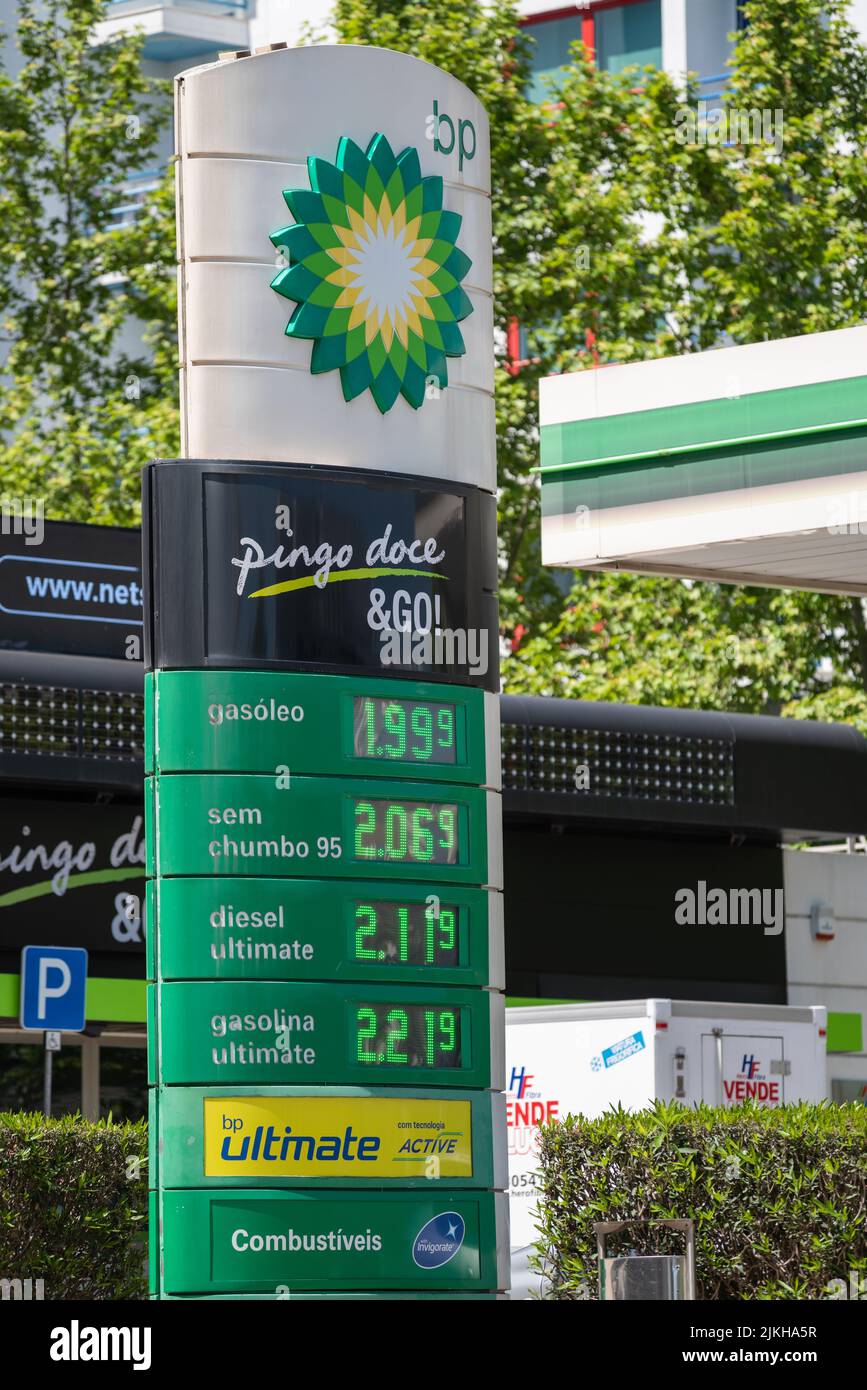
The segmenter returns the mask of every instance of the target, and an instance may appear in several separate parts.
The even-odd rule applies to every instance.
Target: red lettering
[[[754,1081],[741,1079],[731,1081],[723,1081],[724,1095],[727,1100],[739,1102],[749,1099],[771,1105],[776,1105],[780,1103],[780,1083],[771,1083],[765,1080]]]
[[[507,1100],[507,1124],[508,1128],[521,1127],[534,1127],[559,1119],[559,1100],[552,1100],[547,1102],[535,1101],[522,1103]]]

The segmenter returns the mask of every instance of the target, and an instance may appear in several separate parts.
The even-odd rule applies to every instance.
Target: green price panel
[[[364,1293],[347,1289],[338,1294],[318,1293],[292,1293],[288,1284],[279,1284],[271,1294],[162,1294],[164,1302],[182,1302],[191,1298],[197,1302],[242,1302],[247,1300],[259,1302],[270,1300],[300,1302],[319,1302],[323,1299],[338,1298],[342,1302],[370,1301],[373,1297],[392,1302],[420,1302],[443,1297],[448,1302],[505,1302],[510,1299],[507,1293],[459,1294],[448,1291],[444,1293],[405,1293],[399,1289],[391,1290],[387,1293],[378,1293],[373,1288]]]
[[[498,698],[466,687],[408,681],[270,672],[160,671],[146,675],[146,771],[158,773],[180,771],[272,772],[279,765],[287,765],[294,774],[387,777],[403,772],[421,779],[500,787]]]
[[[365,980],[504,987],[502,946],[503,910],[501,893],[479,888],[367,882],[363,880],[212,878],[164,878],[147,883],[147,924],[148,976],[153,979]]]
[[[413,879],[502,887],[499,793],[455,785],[433,787],[429,784],[312,777],[211,774],[170,774],[151,778],[145,797],[149,876],[238,875],[261,877]]]
[[[151,1088],[150,1134],[154,1161],[159,1158],[159,1185],[165,1188],[212,1187],[423,1187],[429,1184],[498,1190],[507,1187],[505,1099],[491,1091],[262,1087],[190,1087],[162,1086]]]
[[[507,1287],[508,1232],[505,1194],[437,1187],[429,1191],[364,1192],[268,1191],[241,1188],[229,1191],[166,1190],[157,1196],[163,1271],[161,1291],[167,1295],[328,1290],[495,1290]]]
[[[411,986],[196,982],[179,982],[148,986],[156,1023],[155,1055],[150,1058],[150,1078],[171,1085],[253,1084],[312,1085],[420,1085],[502,1089],[504,1065],[500,1044],[504,1025],[503,996],[480,990]]]

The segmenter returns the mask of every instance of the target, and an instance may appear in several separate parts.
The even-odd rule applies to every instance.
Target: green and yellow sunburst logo
[[[381,412],[388,412],[400,393],[416,409],[422,405],[429,385],[447,386],[447,358],[463,355],[466,350],[459,323],[473,311],[462,284],[472,262],[456,245],[462,217],[443,208],[443,180],[439,177],[422,177],[418,152],[409,147],[396,157],[384,135],[375,134],[365,152],[349,138],[340,139],[335,164],[319,158],[308,158],[310,189],[287,189],[283,195],[295,222],[270,236],[289,261],[272,282],[273,289],[297,303],[285,332],[290,337],[315,340],[310,362],[313,374],[339,370],[345,399],[350,402],[368,388]]]

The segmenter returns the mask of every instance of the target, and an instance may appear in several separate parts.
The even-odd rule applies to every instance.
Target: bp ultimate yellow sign
[[[237,1179],[239,1184],[251,1178],[288,1177],[405,1179],[410,1178],[473,1178],[471,1101],[457,1100],[364,1097],[256,1096],[204,1097],[204,1176]]]

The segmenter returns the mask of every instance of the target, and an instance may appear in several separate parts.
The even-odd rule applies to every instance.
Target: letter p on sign
[[[21,953],[21,999],[20,1022],[23,1029],[34,1031],[52,1031],[81,1032],[85,1025],[85,1002],[88,953],[82,948],[26,946]]]
[[[61,998],[68,992],[71,984],[71,971],[65,960],[56,957],[42,956],[38,962],[37,1016],[44,1019],[46,1015],[48,1000]],[[49,984],[49,976],[55,974],[60,978],[55,984]]]

